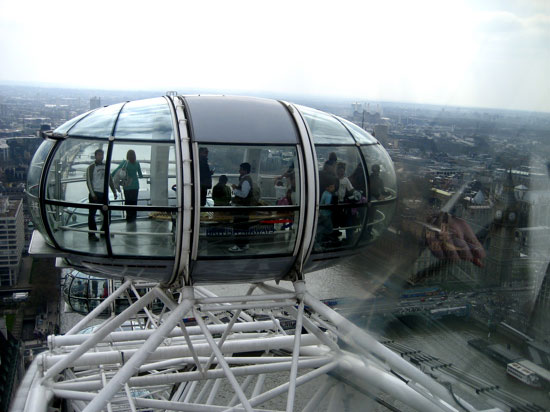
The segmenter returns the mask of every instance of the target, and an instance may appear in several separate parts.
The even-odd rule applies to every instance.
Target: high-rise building
[[[95,96],[91,98],[90,99],[90,110],[92,110],[101,107],[101,98],[96,96]]]
[[[0,286],[13,286],[17,283],[21,260],[25,241],[24,230],[23,200],[11,200],[5,196],[0,199]]]
[[[374,134],[377,139],[382,143],[387,143],[388,139],[388,135],[389,129],[388,125],[382,124],[376,124],[374,127]]]

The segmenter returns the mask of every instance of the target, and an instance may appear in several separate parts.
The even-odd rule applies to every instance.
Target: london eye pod
[[[27,194],[35,226],[30,252],[39,255],[61,257],[65,265],[96,276],[141,278],[165,284],[237,283],[289,278],[335,263],[342,258],[355,254],[379,236],[389,223],[396,203],[396,179],[391,159],[376,139],[356,125],[342,118],[306,107],[268,99],[222,96],[167,96],[106,106],[78,116],[49,133],[33,158],[28,176]]]

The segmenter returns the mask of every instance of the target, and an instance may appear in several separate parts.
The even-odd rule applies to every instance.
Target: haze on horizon
[[[463,1],[437,0],[365,2],[344,0],[339,2],[307,1],[298,2],[218,1],[187,2],[170,0],[156,2],[99,0],[92,2],[18,0],[0,0],[0,83],[35,83],[91,89],[236,91],[240,92],[342,97],[375,101],[395,101],[550,112],[550,2],[545,0]]]

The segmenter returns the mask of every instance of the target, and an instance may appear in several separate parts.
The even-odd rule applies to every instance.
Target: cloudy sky
[[[296,1],[206,1],[128,1],[122,0],[68,1],[0,0],[0,83],[28,82],[86,88],[176,91],[205,88],[211,91],[338,96],[369,100],[403,101],[468,106],[550,111],[550,0],[462,1],[458,0]]]

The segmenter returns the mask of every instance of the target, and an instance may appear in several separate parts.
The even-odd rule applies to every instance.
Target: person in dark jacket
[[[231,202],[231,188],[227,185],[228,179],[226,175],[221,175],[217,184],[213,187],[212,192],[212,198],[214,202],[214,206],[229,206]]]
[[[201,206],[205,206],[206,202],[208,189],[212,189],[212,177],[214,170],[209,168],[208,159],[208,148],[202,146],[199,150],[199,162],[200,184],[200,196]]]
[[[232,184],[235,195],[232,202],[238,206],[248,206],[252,205],[253,195],[253,183],[251,177],[250,177],[251,165],[245,162],[240,165],[239,173],[240,175],[238,185]],[[227,249],[231,252],[243,252],[249,250],[249,239],[245,232],[249,229],[248,220],[249,222],[249,216],[247,211],[243,211],[234,216],[234,231],[236,232],[235,241],[235,245]]]

